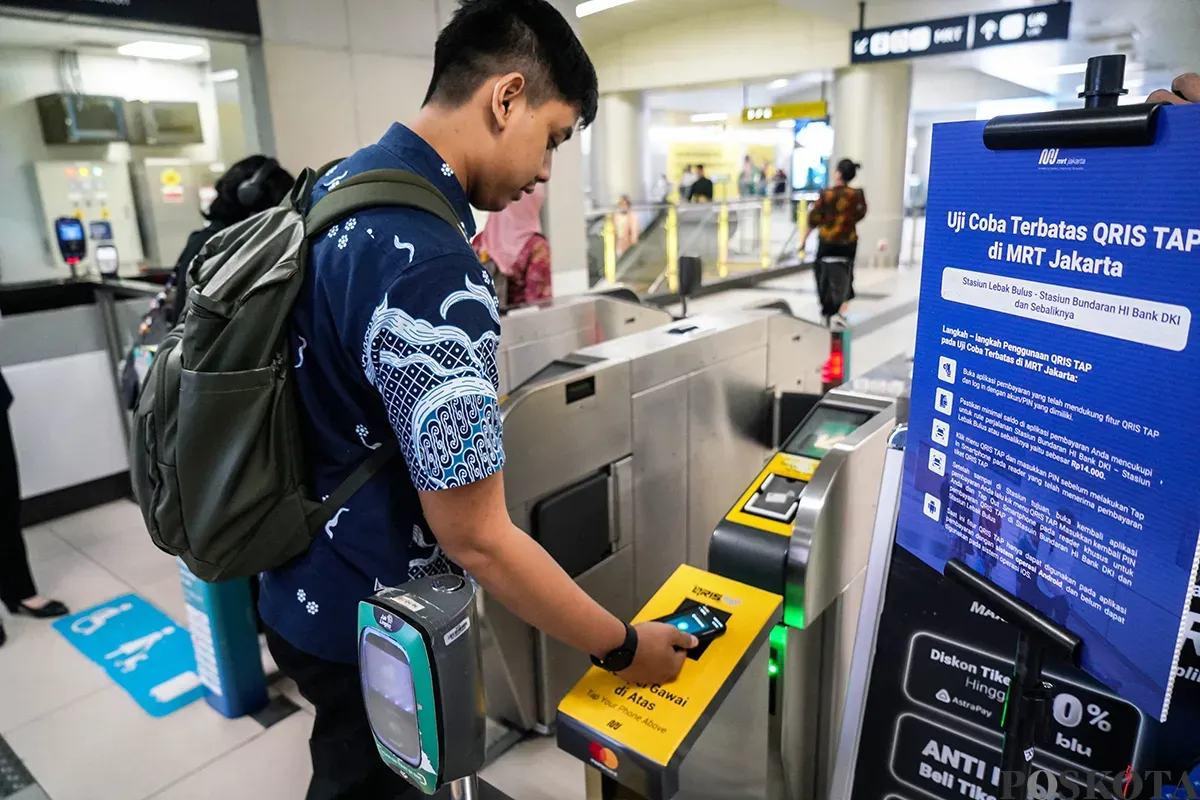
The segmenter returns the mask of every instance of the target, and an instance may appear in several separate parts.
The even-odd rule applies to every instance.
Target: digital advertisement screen
[[[367,712],[373,731],[390,750],[406,762],[414,766],[421,765],[421,748],[414,682],[408,658],[400,646],[384,636],[368,631],[363,639],[361,656]]]
[[[872,417],[872,413],[868,412],[819,406],[813,414],[792,437],[784,448],[784,452],[793,455],[818,459],[822,458],[835,446],[849,436]]]
[[[833,146],[833,131],[826,120],[799,120],[796,124],[796,128],[792,158],[792,188],[797,191],[816,191],[824,188],[827,184],[829,163]]]

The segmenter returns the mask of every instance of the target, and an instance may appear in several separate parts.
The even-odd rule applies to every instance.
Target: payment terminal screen
[[[362,643],[361,659],[366,707],[371,727],[380,740],[401,759],[415,767],[421,764],[421,751],[414,682],[408,658],[403,649],[393,641],[379,634],[367,631]]]
[[[57,223],[57,234],[59,239],[63,241],[79,241],[84,239],[84,230],[81,222],[73,220],[62,220]]]
[[[783,451],[788,454],[810,458],[821,459],[835,446],[849,436],[872,417],[872,413],[868,412],[819,406],[788,442]]]
[[[672,625],[685,633],[697,636],[713,632],[724,627],[723,622],[718,618],[712,615],[712,610],[706,606],[694,606],[662,620],[666,624]]]

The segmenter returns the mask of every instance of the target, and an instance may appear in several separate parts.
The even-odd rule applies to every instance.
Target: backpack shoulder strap
[[[305,229],[309,238],[319,235],[335,223],[357,212],[372,208],[389,206],[415,208],[437,216],[456,229],[460,229],[460,220],[449,200],[429,181],[413,173],[401,170],[380,169],[364,172],[345,181],[316,203],[306,216]]]
[[[319,534],[323,526],[330,521],[340,508],[344,506],[353,496],[400,451],[398,440],[392,435],[346,478],[314,512],[307,517],[307,524],[310,535],[315,536]]]

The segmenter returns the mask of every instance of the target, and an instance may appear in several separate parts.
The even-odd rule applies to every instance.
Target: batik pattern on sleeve
[[[447,293],[432,315],[438,322],[410,314],[385,297],[372,314],[363,342],[363,366],[367,379],[381,395],[417,490],[434,491],[467,485],[492,475],[503,467],[504,458],[497,385],[498,313],[495,296],[488,285],[473,283],[468,273],[461,288]],[[453,308],[459,325],[447,322]]]

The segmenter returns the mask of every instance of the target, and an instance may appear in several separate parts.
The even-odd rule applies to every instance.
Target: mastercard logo
[[[596,742],[592,742],[589,746],[589,756],[596,762],[611,770],[617,770],[619,762],[614,752]]]

